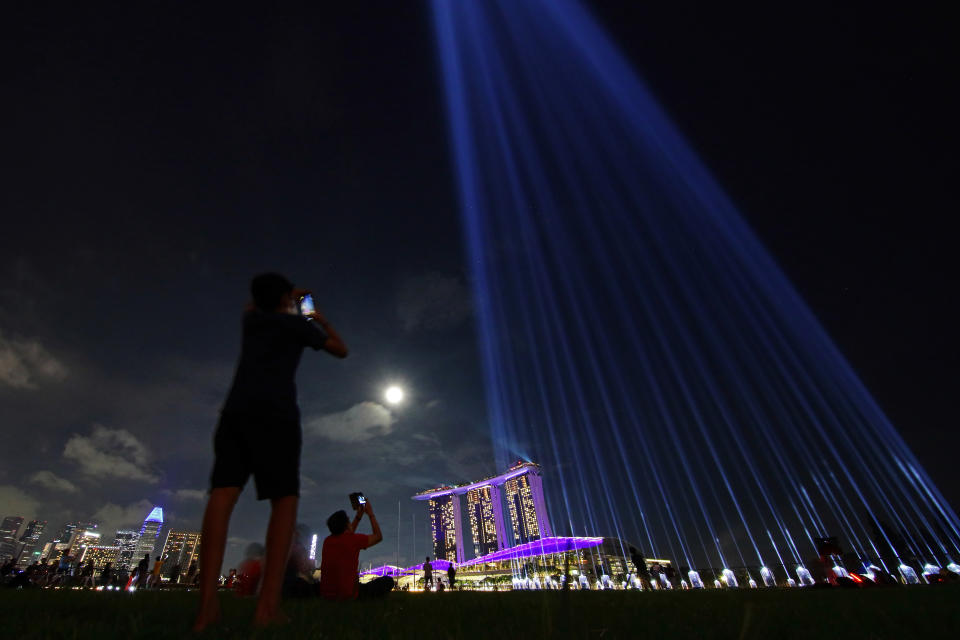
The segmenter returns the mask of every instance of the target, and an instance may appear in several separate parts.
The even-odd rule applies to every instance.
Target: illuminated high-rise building
[[[146,518],[139,532],[139,540],[135,557],[138,561],[146,554],[154,556],[156,544],[163,524],[163,513],[162,508],[158,506],[153,508]]]
[[[40,537],[47,524],[47,521],[33,520],[29,522],[20,538],[21,548],[18,564],[23,567],[30,565],[39,560],[42,550],[39,544]]]
[[[85,530],[89,531],[96,530],[98,526],[96,522],[77,521],[66,523],[62,526],[53,540],[53,542],[64,543],[69,543],[75,532]]]
[[[469,489],[466,494],[467,498],[467,508],[474,547],[474,553],[476,557],[497,551],[504,548],[506,544],[500,506],[499,488],[491,483],[482,486]]]
[[[132,530],[118,530],[115,535],[114,544],[119,550],[116,562],[116,567],[128,570],[140,560],[136,555],[140,538],[139,532]]]
[[[459,496],[466,493],[469,519],[476,558],[516,545],[552,537],[543,491],[539,464],[520,460],[503,473],[471,483],[439,487],[415,494],[413,500],[429,500],[435,553],[437,557],[462,562],[464,557],[462,537],[460,531],[460,511]],[[509,540],[503,517],[504,511],[510,514],[513,541]],[[506,508],[501,507],[501,494],[507,503]]]
[[[435,557],[453,562],[462,562],[464,558],[459,497],[451,492],[430,499],[429,504]]]
[[[163,571],[165,576],[170,576],[175,567],[179,567],[181,574],[186,574],[192,562],[199,562],[199,558],[201,542],[201,532],[169,530],[161,555],[164,560]]]
[[[71,546],[67,543],[55,542],[51,541],[45,545],[41,555],[41,560],[48,563],[52,561],[57,562],[66,554]]]
[[[82,556],[86,547],[93,546],[97,546],[101,545],[101,534],[94,530],[76,530],[69,542],[69,548],[68,555],[78,558]]]
[[[23,522],[24,518],[20,516],[6,516],[0,525],[0,562],[16,557],[18,548],[17,539],[17,534]]]
[[[84,546],[82,552],[79,556],[79,562],[84,565],[93,561],[94,569],[99,572],[103,570],[108,563],[115,567],[117,566],[117,560],[120,549],[115,546],[93,545]]]
[[[539,474],[539,464],[518,461],[508,472],[524,470],[504,481],[504,493],[511,519],[514,541],[516,545],[552,536],[547,516],[545,502],[542,489],[542,480]]]

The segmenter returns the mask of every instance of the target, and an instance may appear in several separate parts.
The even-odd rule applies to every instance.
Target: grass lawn
[[[624,592],[530,592],[415,594],[394,593],[385,601],[336,604],[313,600],[289,601],[284,608],[294,621],[283,628],[253,633],[249,626],[254,602],[223,595],[224,626],[203,634],[198,638],[502,638],[507,639],[560,638],[638,638],[677,639],[746,638],[854,638],[859,639],[960,638],[960,585],[926,587],[859,590],[791,589],[648,593]],[[189,638],[188,628],[196,603],[196,593],[152,592],[131,594],[70,591],[20,591],[0,590],[0,628],[7,639],[26,640],[30,638]]]

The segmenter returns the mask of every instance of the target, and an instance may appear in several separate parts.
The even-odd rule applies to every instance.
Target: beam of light
[[[902,563],[898,568],[899,571],[905,584],[919,584],[920,582],[915,569],[911,566]]]
[[[802,563],[815,553],[815,537],[835,535],[863,561],[890,567],[950,566],[960,554],[960,521],[793,287],[644,85],[589,14],[574,0],[483,1],[431,0],[465,243],[474,289],[484,389],[497,468],[506,468],[519,451],[541,464],[554,534],[617,537],[623,556],[628,543],[682,562],[693,586],[697,566],[746,568],[771,585],[773,554],[792,583],[813,584]]]
[[[801,565],[796,567],[796,573],[798,581],[801,586],[811,586],[815,584],[815,582],[811,574],[808,569]]]
[[[762,567],[760,572],[762,580],[765,586],[770,587],[776,586],[776,581],[773,572],[767,567]]]

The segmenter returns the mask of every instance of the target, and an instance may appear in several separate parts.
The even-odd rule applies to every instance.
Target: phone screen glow
[[[307,316],[315,311],[313,299],[311,294],[306,294],[300,301],[300,307],[301,315]]]

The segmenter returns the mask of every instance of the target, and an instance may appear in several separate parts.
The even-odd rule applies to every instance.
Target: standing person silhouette
[[[150,563],[150,556],[147,552],[142,559],[138,563],[136,571],[136,588],[146,588],[149,573]]]
[[[433,586],[433,573],[432,575],[433,568],[430,562],[430,558],[428,555],[423,565],[424,577],[424,586],[425,590],[429,588],[429,586]]]
[[[156,556],[153,567],[148,577],[146,587],[155,589],[160,587],[162,582],[161,575],[162,568],[165,561],[165,559],[160,556]]]
[[[289,280],[275,272],[255,276],[251,282],[252,303],[244,314],[242,350],[234,379],[214,435],[214,460],[210,493],[203,520],[204,552],[201,556],[199,577],[201,603],[192,629],[198,632],[220,619],[217,585],[222,564],[230,516],[241,491],[249,478],[253,474],[258,499],[271,501],[262,583],[253,622],[256,627],[288,620],[279,609],[283,577],[296,519],[299,494],[301,431],[294,378],[304,347],[323,350],[339,358],[347,357],[347,347],[336,331],[320,312],[298,315],[299,300],[310,291],[295,289]]]

